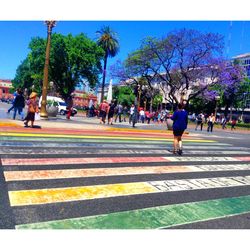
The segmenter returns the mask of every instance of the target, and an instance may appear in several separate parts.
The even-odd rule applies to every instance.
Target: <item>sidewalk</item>
[[[147,132],[158,130],[159,132],[170,133],[172,134],[172,131],[166,131],[166,125],[156,124],[137,123],[134,129],[130,123],[128,122],[114,123],[114,125],[100,124],[100,120],[96,117],[92,118],[89,118],[84,115],[80,113],[77,116],[73,117],[69,120],[66,119],[66,116],[62,116],[58,115],[57,117],[49,117],[49,119],[42,119],[34,122],[34,126],[35,125],[41,126],[41,128],[56,128],[86,130],[110,130],[115,131],[119,130],[134,131],[140,132],[141,131],[149,131]],[[23,121],[20,120],[19,117],[15,120],[11,119],[11,117],[6,117],[9,115],[5,115],[5,117],[1,116],[0,124],[0,128],[9,126],[10,127],[24,127]]]
[[[114,123],[114,125],[110,125],[106,124],[104,125],[99,123],[99,119],[97,117],[89,118],[84,114],[80,112],[75,117],[71,117],[68,121],[65,116],[58,115],[57,117],[51,117],[48,119],[43,120],[35,121],[35,125],[41,126],[41,128],[55,128],[93,130],[127,130],[136,131],[140,130],[145,131],[156,130],[167,133],[171,133],[173,132],[167,129],[166,123],[149,123],[151,124],[143,123],[137,123],[134,129],[128,122]],[[24,127],[23,121],[21,121],[18,115],[16,120],[11,119],[12,116],[7,114],[0,109],[0,127]],[[229,127],[223,130],[220,125],[214,125],[214,133],[222,132],[225,133],[233,133],[250,134],[250,130],[245,129],[241,128],[236,128],[236,130],[231,131],[231,128]],[[200,129],[196,130],[195,129],[196,124],[189,122],[188,128],[185,133],[201,133]],[[204,124],[202,133],[205,133],[208,125]]]

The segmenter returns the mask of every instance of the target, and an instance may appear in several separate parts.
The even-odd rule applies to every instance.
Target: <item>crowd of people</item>
[[[105,99],[100,105],[98,109],[92,104],[89,108],[86,115],[89,117],[93,117],[96,116],[100,118],[100,123],[104,124],[106,123],[112,125],[117,122],[126,122],[128,118],[129,124],[132,124],[132,119],[136,120],[136,123],[144,123],[151,124],[149,123],[160,124],[165,124],[170,117],[174,114],[166,109],[151,112],[141,107],[138,108],[136,113],[134,104],[132,104],[130,108],[114,101],[109,104]],[[214,124],[220,124],[222,129],[226,129],[229,124],[234,131],[237,121],[237,120],[234,116],[231,121],[223,115],[215,117],[214,113],[208,114],[201,112],[198,114],[194,113],[188,117],[190,120],[196,123],[195,126],[195,130],[200,130],[201,132],[206,124],[206,132],[213,132]]]
[[[99,105],[98,109],[94,104],[92,104],[87,108],[86,109],[86,116],[89,117],[99,117],[102,124],[106,123],[106,119],[108,120],[107,124],[109,124],[113,125],[114,122],[119,122],[119,123],[128,121],[130,125],[131,124],[133,119],[136,119],[136,122],[141,123],[145,123],[150,124],[151,122],[156,123],[164,123],[171,115],[169,111],[165,109],[161,111],[152,111],[152,112],[144,110],[144,108],[140,107],[135,110],[135,107],[133,103],[130,107],[129,107],[116,102],[117,101],[113,100],[109,103],[105,100]]]
[[[133,104],[129,107],[123,105],[115,100],[113,100],[109,104],[105,99],[99,106],[98,108],[92,103],[87,110],[86,116],[91,117],[99,117],[101,125],[106,123],[112,125],[117,122],[125,122],[127,121],[135,127],[135,123],[147,123],[162,124],[167,122],[167,119],[171,118],[174,115],[166,109],[159,111],[154,111],[150,112],[141,107],[137,108]],[[10,113],[13,109],[13,119],[16,119],[16,115],[19,114],[21,118],[25,122],[25,126],[27,126],[28,122],[31,121],[31,126],[35,125],[33,115],[38,112],[38,106],[36,101],[34,101],[38,95],[33,91],[30,95],[24,94],[22,90],[18,88],[13,95],[14,97],[12,104],[12,106],[8,109],[7,113]],[[230,122],[226,116],[222,115],[216,117],[213,113],[209,114],[209,115],[202,112],[198,114],[193,113],[189,118],[196,123],[195,130],[199,130],[202,131],[205,124],[208,126],[206,128],[207,132],[213,132],[213,128],[215,123],[220,124],[222,129],[226,129],[229,124],[232,130],[234,130],[237,123],[237,120],[234,116]],[[68,101],[67,99],[67,106],[73,107],[73,99],[71,95]],[[27,104],[28,111],[26,117],[24,117],[24,108]],[[70,111],[66,116],[67,119],[70,119]]]
[[[205,114],[202,112],[197,115],[194,112],[191,119],[192,120],[196,122],[196,125],[195,129],[196,131],[199,127],[202,132],[203,128],[203,124],[207,124],[207,132],[212,132],[213,130],[214,124],[220,124],[222,129],[227,129],[227,125],[229,125],[231,126],[231,130],[235,130],[235,127],[238,121],[236,117],[232,117],[232,118],[231,122],[230,119],[224,115],[222,115],[215,117],[214,113],[212,113],[209,115]]]

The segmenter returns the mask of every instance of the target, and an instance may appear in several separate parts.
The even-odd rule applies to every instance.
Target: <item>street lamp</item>
[[[51,21],[45,21],[45,23],[47,27],[47,39],[46,52],[44,70],[43,83],[42,94],[42,98],[41,107],[40,116],[44,118],[48,118],[48,114],[46,110],[46,106],[47,100],[46,102],[47,97],[48,79],[49,60],[50,49],[50,45],[52,29],[56,25],[56,21],[55,21],[49,20]]]

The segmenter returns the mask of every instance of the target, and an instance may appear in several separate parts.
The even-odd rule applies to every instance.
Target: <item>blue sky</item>
[[[222,34],[225,38],[225,55],[231,57],[240,54],[250,52],[250,21],[222,21],[187,21],[181,20],[183,21],[59,21],[53,31],[54,32],[61,33],[65,35],[70,33],[74,35],[84,32],[89,38],[95,40],[96,36],[95,32],[100,29],[103,25],[109,25],[118,34],[120,45],[120,52],[116,57],[108,60],[108,67],[118,59],[124,60],[128,54],[139,47],[142,39],[148,36],[161,37],[165,35],[170,31],[183,28],[190,28],[199,30],[203,32],[212,32]],[[38,36],[46,38],[46,27],[43,21],[0,21],[0,32],[1,36],[0,43],[0,79],[13,79],[15,76],[16,69],[23,59],[24,60],[28,53],[28,45],[32,37]],[[228,45],[230,39],[230,47]]]

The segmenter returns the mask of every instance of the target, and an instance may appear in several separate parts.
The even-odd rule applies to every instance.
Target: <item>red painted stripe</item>
[[[233,157],[239,160],[246,161],[250,161],[250,156],[245,156],[241,157]]]
[[[170,160],[163,158],[165,157],[118,157],[116,158],[58,158],[60,159],[54,158],[42,158],[30,159],[14,158],[2,159],[2,165],[51,165],[70,164],[81,164],[102,163],[124,163],[145,162],[167,162]]]

